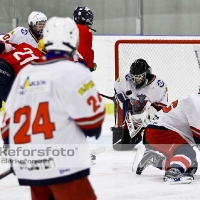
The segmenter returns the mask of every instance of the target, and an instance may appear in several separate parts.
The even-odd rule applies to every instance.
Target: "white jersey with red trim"
[[[38,44],[38,40],[31,34],[27,28],[22,27],[18,27],[16,28],[3,36],[4,37],[0,40],[3,40],[5,42],[7,41],[11,43],[17,44],[26,43],[36,48],[37,48]]]
[[[44,184],[59,182],[70,180],[88,175],[90,164],[90,156],[85,133],[91,134],[92,130],[95,137],[95,129],[101,130],[101,126],[103,122],[105,114],[105,109],[103,101],[93,81],[91,72],[81,64],[62,58],[49,61],[34,63],[28,65],[20,71],[13,85],[6,104],[6,116],[2,124],[2,137],[5,139],[8,134],[9,138],[10,148],[15,150],[15,155],[12,156],[14,170],[19,180],[20,184],[31,185],[38,185],[37,180]],[[28,157],[23,154],[23,150],[26,152],[31,150],[35,154]],[[26,159],[29,159],[32,164],[28,163]],[[44,149],[42,158],[40,155]],[[19,160],[23,160],[19,164]]]
[[[200,143],[200,105],[200,95],[198,94],[196,95],[192,95],[180,98],[172,103],[169,107],[165,107],[160,111],[158,112],[151,123],[151,124],[159,126],[163,126],[174,131],[178,133],[184,138],[191,144]]]
[[[151,104],[154,103],[155,105],[155,107],[162,107],[168,104],[168,91],[166,83],[160,78],[152,74],[151,76],[151,80],[148,81],[147,85],[138,89],[136,89],[133,83],[133,82],[129,76],[129,73],[125,73],[127,74],[122,74],[115,82],[114,87],[117,93],[117,94],[122,92],[123,93],[130,99],[131,97],[134,99],[138,99],[137,95],[142,95],[140,94],[146,95],[146,100],[148,100]],[[130,90],[132,91],[132,94],[128,95],[126,95],[126,91],[127,91]]]

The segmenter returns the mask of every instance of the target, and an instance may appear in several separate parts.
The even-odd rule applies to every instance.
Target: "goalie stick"
[[[112,97],[105,95],[100,93],[101,96],[105,98],[109,99],[113,101],[115,101],[115,97],[114,96]]]
[[[10,169],[6,171],[1,174],[0,175],[0,180],[7,176],[8,175],[12,173],[12,170]]]
[[[117,104],[115,98],[115,96],[111,97],[100,93],[101,96],[106,98],[112,100],[114,104],[114,111],[115,125],[117,121],[117,116],[118,118],[117,113]]]
[[[115,96],[111,97],[100,93],[101,96],[111,100],[115,102]],[[126,90],[126,95],[131,95],[132,93],[131,89],[130,91],[129,89],[127,92]]]

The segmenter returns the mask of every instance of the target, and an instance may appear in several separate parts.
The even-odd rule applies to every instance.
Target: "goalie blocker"
[[[150,102],[144,99],[147,97],[144,95],[137,95],[138,99],[139,100],[136,100],[131,98],[130,100],[126,98],[126,96],[122,93],[115,95],[116,100],[122,109],[123,113],[123,123],[120,127],[115,124],[115,127],[111,127],[111,131],[113,132],[113,148],[114,150],[118,150],[120,151],[133,149],[142,139],[142,133],[145,128],[153,117],[157,111],[154,107],[152,107]]]
[[[118,127],[111,127],[111,131],[113,132],[113,149],[116,150],[120,151],[133,149],[137,143],[138,144],[141,140],[141,135],[139,132],[138,135],[133,138],[130,137],[130,134],[126,123],[125,120],[126,113],[128,113],[131,108],[132,110],[132,106],[130,106],[130,100],[126,98],[126,96],[122,93],[118,93],[120,94],[115,95],[116,102],[118,102],[115,105],[115,117],[117,117],[118,108],[117,110],[117,108],[119,104],[122,109],[123,113],[123,119],[122,119],[125,123],[122,125]],[[117,121],[116,119],[115,121]]]
[[[136,145],[137,144],[141,141],[142,137],[140,133],[140,132],[133,138],[130,137],[129,130],[127,129],[123,126],[119,127],[111,127],[111,131],[113,132],[113,149],[116,150],[121,151],[133,149]]]

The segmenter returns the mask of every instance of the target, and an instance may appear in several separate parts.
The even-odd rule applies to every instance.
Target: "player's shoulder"
[[[73,77],[75,76],[75,79],[73,80],[76,80],[83,76],[85,76],[85,74],[91,75],[89,68],[82,64],[78,62],[76,62],[69,60],[64,59],[52,60],[46,60],[45,57],[41,57],[40,60],[32,62],[33,65],[51,65],[47,67],[53,71],[55,71],[58,73],[62,76]]]
[[[187,112],[191,113],[193,115],[194,112],[200,112],[200,106],[199,108],[200,100],[200,95],[198,94],[193,94],[191,95],[186,95],[178,98],[177,101],[178,105]]]
[[[86,26],[82,24],[77,24],[77,26],[79,30],[80,33],[82,33],[89,34],[87,33],[92,34],[91,30]]]
[[[79,30],[85,30],[89,31],[89,29],[86,25],[80,24],[76,24]]]
[[[18,43],[17,48],[24,48],[27,47],[25,48],[35,49],[39,49],[25,42],[23,42],[19,44]]]
[[[147,79],[148,81],[147,85],[153,85],[157,86],[161,88],[165,86],[166,88],[166,84],[164,80],[158,76],[154,74],[148,74]]]
[[[78,62],[69,61],[66,67],[63,68],[67,70],[67,74],[71,77],[70,78],[72,81],[76,80],[78,82],[85,79],[87,76],[88,78],[92,77],[92,74],[89,68],[86,66]]]
[[[69,66],[72,68],[68,70],[72,71],[71,70],[76,72],[78,76],[79,73],[79,75],[84,74],[90,74],[91,76],[91,72],[88,67],[81,63],[77,62],[70,61],[69,64]]]
[[[39,57],[43,56],[43,54],[38,48],[31,45],[25,42],[18,44],[15,50],[16,51],[27,52],[27,55],[31,54],[33,57],[33,53],[35,56],[39,56]]]
[[[28,35],[29,31],[27,28],[23,27],[17,27],[11,31],[10,32],[12,35],[17,34]]]
[[[92,74],[88,68],[81,64],[80,63],[67,60],[60,60],[62,61],[55,62],[50,66],[47,66],[48,70],[50,68],[50,73],[53,73],[53,77],[55,77],[56,82],[62,82],[63,85],[69,85],[70,83],[70,88],[72,88],[67,90],[74,90],[74,88],[81,86],[79,85],[88,84],[92,79]]]
[[[116,81],[118,82],[129,81],[131,80],[131,77],[129,72],[123,72],[125,73],[121,73],[117,79]]]
[[[194,102],[198,101],[200,104],[200,94],[189,94],[191,95],[186,95],[179,98],[178,101],[188,101],[189,103],[189,101],[193,102],[194,100]]]

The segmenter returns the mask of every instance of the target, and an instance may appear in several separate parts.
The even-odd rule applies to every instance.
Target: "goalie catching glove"
[[[137,95],[139,99],[138,100],[131,98],[130,97],[130,102],[132,106],[133,114],[138,114],[142,113],[148,101],[144,99],[147,97],[144,95]]]

